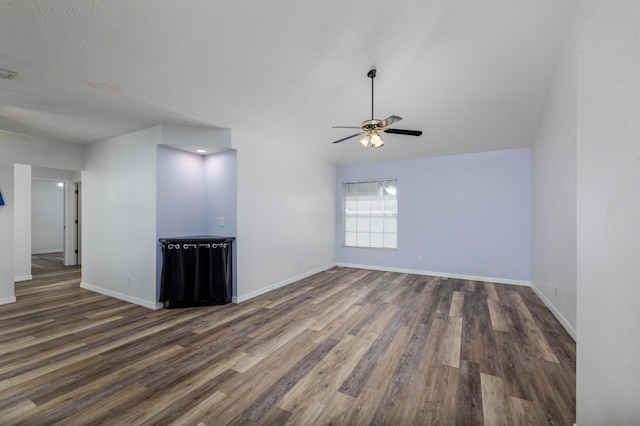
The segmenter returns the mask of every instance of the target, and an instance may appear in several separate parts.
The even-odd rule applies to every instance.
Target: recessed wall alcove
[[[229,149],[211,153],[196,154],[185,150],[159,145],[157,149],[157,211],[156,224],[157,238],[200,235],[209,235],[229,237],[236,237],[237,231],[237,156],[235,150]],[[160,294],[160,285],[162,265],[162,253],[159,245],[156,247],[156,294]],[[236,270],[236,242],[233,246],[233,294],[237,295]]]

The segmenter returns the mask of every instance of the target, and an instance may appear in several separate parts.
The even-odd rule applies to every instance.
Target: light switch
[[[222,217],[219,217],[219,225],[220,227],[224,227],[224,217],[220,216]]]

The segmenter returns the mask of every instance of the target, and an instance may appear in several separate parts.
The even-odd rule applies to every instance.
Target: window
[[[380,180],[343,183],[344,231],[344,246],[357,247],[386,248],[397,249],[397,178]]]

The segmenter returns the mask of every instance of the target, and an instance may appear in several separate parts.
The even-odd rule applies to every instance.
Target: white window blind
[[[397,179],[380,180],[343,183],[344,207],[344,245],[354,247],[388,248],[397,249]]]

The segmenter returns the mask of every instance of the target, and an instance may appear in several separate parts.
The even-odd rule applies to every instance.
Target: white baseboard
[[[293,283],[303,279],[320,272],[330,269],[336,265],[335,263],[333,264],[329,264],[290,278],[273,284],[243,295],[235,296],[231,299],[233,303],[240,303],[269,292]]]
[[[364,269],[376,270],[380,271],[404,273],[418,275],[425,275],[446,278],[460,279],[512,285],[531,286],[531,282],[529,281],[492,277],[458,274],[430,271],[399,268],[374,266],[375,265],[366,265],[342,263],[337,263],[337,266]]]
[[[46,250],[32,251],[32,255],[46,254],[55,253],[63,253],[64,251],[63,247],[58,249],[50,249]]]
[[[28,281],[33,279],[32,275],[26,275],[24,276],[18,276],[14,278],[14,282]]]
[[[577,332],[573,326],[570,323],[560,312],[548,299],[545,295],[534,286],[531,286],[534,291],[556,318],[571,337],[575,341],[577,341]]]
[[[85,282],[81,282],[80,287],[94,292],[98,293],[134,304],[150,309],[155,310],[161,309],[164,305],[162,303],[149,301],[128,295],[92,285]]]
[[[15,296],[11,297],[0,298],[0,305],[8,304],[17,302],[16,301],[16,297]]]

